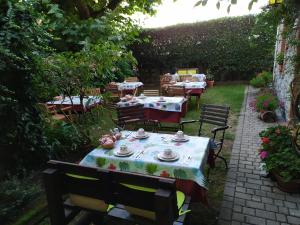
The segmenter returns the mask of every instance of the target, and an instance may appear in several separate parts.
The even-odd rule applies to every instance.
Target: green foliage
[[[295,150],[293,146],[293,138],[291,129],[285,126],[278,125],[273,127],[268,128],[259,134],[262,139],[262,149],[260,150],[260,154],[263,152],[267,152],[267,156],[263,159],[266,164],[266,169],[269,171],[279,172],[280,176],[282,176],[284,181],[287,182],[296,179],[300,179],[300,157]]]
[[[282,65],[283,65],[284,61],[284,55],[281,51],[277,56],[276,59],[277,64]]]
[[[291,129],[285,126],[277,125],[279,126],[274,126],[266,129],[266,130],[260,132],[259,135],[262,138],[266,137],[270,140],[269,141],[268,143],[262,143],[262,146],[264,150],[276,152],[276,151],[281,149],[282,148],[290,148],[292,145],[292,136]]]
[[[265,88],[269,86],[272,83],[273,77],[272,73],[267,71],[264,71],[256,75],[256,77],[255,77],[250,80],[250,84],[254,87],[260,88],[265,87]]]
[[[275,96],[271,93],[264,93],[256,97],[255,107],[257,112],[272,111],[276,111],[274,110],[277,109],[278,105],[279,105],[277,97]]]
[[[48,41],[50,36],[35,22],[39,15],[34,9],[34,4],[29,1],[1,1],[0,10],[0,73],[1,73],[0,80],[0,119],[1,123],[0,140],[0,145],[4,152],[8,152],[12,160],[7,165],[16,170],[22,166],[31,167],[37,166],[41,161],[46,160],[48,151],[49,151],[46,140],[43,134],[41,121],[38,110],[35,108],[36,102],[35,94],[32,89],[32,78],[36,75],[37,69],[37,62],[48,50]]]
[[[161,71],[167,71],[174,67],[198,67],[203,68],[204,72],[208,67],[210,73],[214,75],[216,80],[230,80],[247,79],[253,73],[271,68],[273,64],[273,58],[272,58],[274,47],[276,31],[276,27],[268,28],[269,32],[263,35],[263,28],[270,25],[264,23],[252,16],[243,16],[245,17],[226,18],[191,24],[179,25],[164,28],[144,30],[143,37],[149,37],[150,43],[137,43],[132,48],[139,63],[139,69],[142,75],[146,75],[148,71],[152,70]],[[253,33],[254,26],[261,25],[257,32]],[[254,35],[261,35],[259,39],[251,38]]]
[[[29,174],[24,173],[24,177],[22,178],[15,176],[10,177],[6,180],[0,183],[0,223],[3,224],[8,221],[14,219],[18,210],[33,199],[41,190],[38,184],[32,185],[33,178],[32,175],[27,175]]]

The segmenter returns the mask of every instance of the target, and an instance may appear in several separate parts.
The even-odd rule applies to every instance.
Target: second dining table
[[[176,178],[177,188],[187,194],[192,196],[193,201],[200,201],[207,205],[207,183],[204,174],[204,167],[207,161],[208,153],[209,138],[193,136],[188,136],[188,141],[184,142],[178,142],[174,141],[174,135],[157,133],[148,133],[149,137],[145,139],[139,139],[135,137],[136,132],[130,131],[122,131],[122,138],[116,142],[114,148],[110,150],[103,149],[101,146],[88,153],[80,163],[80,165],[97,167],[112,170],[125,171],[149,175],[165,177]],[[159,160],[157,155],[161,153],[166,149],[172,149],[180,158],[176,161],[168,162]],[[116,152],[124,145],[128,147],[128,149],[133,151],[132,155],[125,157],[116,156]]]
[[[159,122],[176,123],[180,123],[182,117],[186,116],[187,108],[187,100],[183,97],[154,97],[140,96],[128,101],[121,101],[117,103],[118,107],[122,107],[131,106],[138,104],[144,104],[144,110],[145,118],[151,120],[158,120]]]

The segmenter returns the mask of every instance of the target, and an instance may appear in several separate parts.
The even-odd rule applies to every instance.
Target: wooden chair
[[[228,167],[226,159],[220,155],[221,151],[223,147],[225,132],[229,127],[228,123],[227,125],[229,115],[230,107],[226,106],[214,105],[210,105],[206,104],[201,107],[201,112],[200,119],[198,120],[182,121],[180,124],[180,128],[183,132],[184,128],[184,125],[190,123],[194,123],[196,122],[200,124],[198,132],[198,136],[201,136],[202,132],[202,127],[204,123],[209,124],[217,126],[212,129],[211,132],[213,134],[212,138],[212,142],[218,147],[214,150],[214,154],[213,155],[214,159],[219,158],[223,160],[227,169]],[[217,134],[220,134],[221,138],[217,138]]]
[[[180,75],[190,75],[197,74],[198,70],[198,68],[178,68],[177,73]]]
[[[56,120],[65,121],[63,122],[68,122],[72,121],[72,106],[63,107],[57,108],[57,106],[55,105],[48,105],[43,103],[39,103],[40,108],[45,112],[51,115],[52,119]]]
[[[125,80],[127,82],[138,82],[139,81],[137,77],[126,77]]]
[[[153,132],[157,131],[160,124],[157,120],[147,120],[145,117],[143,104],[137,104],[137,105],[122,107],[117,107],[117,120],[114,120],[117,126],[118,126],[123,129],[134,126],[133,127],[133,129],[137,129],[142,127]]]
[[[166,95],[168,90],[168,87],[171,85],[172,77],[170,74],[164,74],[166,75],[162,75],[160,79],[160,92],[162,95]]]
[[[99,88],[88,88],[84,90],[85,95],[90,96],[97,96],[101,94],[101,89]]]
[[[96,225],[101,224],[104,216],[110,219],[117,219],[144,224],[149,224],[152,220],[152,224],[164,225],[183,224],[187,214],[179,215],[184,210],[188,210],[190,197],[186,196],[181,192],[176,191],[176,186],[175,179],[149,176],[124,172],[100,169],[92,167],[87,167],[69,163],[56,161],[48,161],[47,168],[43,173],[43,177],[48,204],[49,214],[51,225],[65,225],[73,222],[73,218],[81,212],[86,212],[80,222],[80,224],[90,224],[91,221]],[[148,219],[132,217],[140,212],[145,213],[140,216],[148,215]]]
[[[168,96],[173,96],[171,97],[179,96],[186,97],[184,98],[190,99],[190,93],[191,91],[189,90],[187,91],[184,86],[178,86],[170,85],[168,89]]]
[[[106,92],[110,93],[110,98],[111,98],[113,102],[118,102],[122,96],[122,91],[119,91],[118,86],[118,85],[114,83],[110,83],[106,85],[105,90]]]
[[[192,81],[193,77],[192,79],[192,75],[180,75],[180,80],[181,82],[186,81]]]
[[[159,90],[144,90],[143,94],[146,96],[159,96]]]

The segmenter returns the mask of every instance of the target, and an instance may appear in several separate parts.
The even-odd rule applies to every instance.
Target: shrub
[[[8,221],[14,218],[18,210],[29,202],[37,196],[40,192],[40,186],[32,183],[33,179],[33,175],[24,173],[23,178],[18,178],[17,176],[13,176],[4,181],[0,185],[0,224],[4,224]]]
[[[257,76],[250,80],[250,84],[254,87],[260,88],[269,86],[271,84],[273,77],[271,72],[263,71],[263,72],[258,74]]]
[[[177,25],[163,28],[151,29],[145,30],[142,35],[150,40],[148,43],[137,43],[132,47],[134,55],[137,59],[139,63],[139,70],[144,78],[152,71],[163,73],[168,71],[173,67],[200,67],[205,71],[208,67],[217,80],[230,80],[247,79],[254,73],[272,67],[273,61],[273,52],[277,26],[272,26],[270,35],[259,35],[259,38],[251,39],[252,33],[256,18],[252,16],[243,16],[245,17],[226,18],[197,23]],[[271,27],[262,23],[261,32],[265,31],[264,27]],[[257,45],[252,43],[257,41]]]
[[[276,96],[275,96],[271,93],[265,93],[256,97],[255,104],[255,108],[257,112],[271,111],[275,111],[275,110],[278,106],[278,100]]]
[[[285,182],[295,179],[300,179],[300,157],[295,150],[293,146],[293,138],[291,130],[289,127],[279,125],[272,127],[268,128],[259,134],[261,138],[262,142],[261,147],[262,147],[259,151],[260,158],[266,163],[266,167],[267,171],[274,171],[278,172]]]

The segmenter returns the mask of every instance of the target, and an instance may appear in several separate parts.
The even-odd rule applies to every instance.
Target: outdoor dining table
[[[206,82],[176,82],[176,83],[172,85],[177,86],[184,86],[187,92],[188,91],[190,90],[190,94],[193,95],[201,95],[206,86]]]
[[[57,106],[58,108],[62,106],[64,107],[71,106],[72,106],[72,109],[77,112],[84,112],[93,108],[102,103],[102,98],[98,96],[87,96],[83,98],[83,106],[81,106],[80,101],[80,97],[78,96],[71,96],[71,99],[69,97],[65,97],[60,100],[47,101],[49,102],[45,103],[50,106],[53,105]]]
[[[140,88],[143,87],[143,83],[141,82],[123,82],[121,83],[116,83],[118,87],[119,92],[120,91],[122,91],[123,94],[134,94],[135,91]]]
[[[144,96],[146,97],[136,97],[135,100],[122,102],[123,101],[121,101],[116,104],[120,107],[133,106],[133,105],[142,104],[144,105],[144,110],[145,118],[151,120],[157,120],[160,122],[174,123],[178,123],[182,120],[180,119],[185,116],[187,109],[187,101],[188,100],[183,97],[163,97],[163,101],[160,100],[160,97],[148,97]]]
[[[208,206],[207,195],[207,183],[204,174],[204,167],[206,163],[209,151],[208,149],[209,139],[210,138],[194,136],[189,136],[189,140],[186,142],[178,142],[172,141],[173,135],[169,134],[153,133],[148,133],[149,137],[145,139],[136,139],[134,131],[122,131],[122,138],[116,142],[114,148],[110,150],[104,149],[100,146],[86,155],[80,163],[80,165],[96,167],[112,170],[133,172],[148,175],[176,178],[177,189],[192,197],[192,201],[200,201]],[[171,162],[161,161],[157,158],[158,154],[163,152],[166,149],[171,149],[179,155],[179,160]],[[115,156],[114,152],[120,149],[125,144],[129,149],[134,151],[132,155],[124,157]]]

